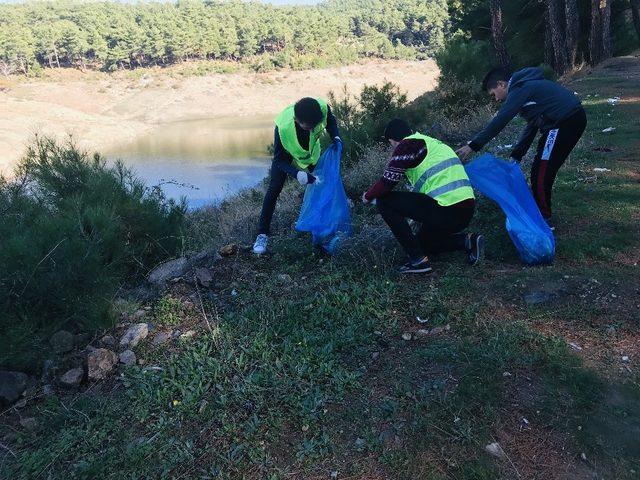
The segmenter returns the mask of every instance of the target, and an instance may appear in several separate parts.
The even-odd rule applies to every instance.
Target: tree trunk
[[[565,23],[566,27],[565,32],[565,37],[567,52],[568,67],[573,68],[576,64],[577,60],[578,44],[580,32],[580,23],[577,0],[565,0]]]
[[[606,59],[611,57],[611,40],[610,31],[611,9],[611,0],[591,0],[591,23],[589,43],[590,60],[593,65],[601,62]]]
[[[504,31],[502,15],[502,0],[490,0],[491,24],[491,28],[493,43],[497,59],[500,65],[505,68],[510,68],[510,58],[507,51],[504,36]]]
[[[633,23],[639,39],[640,41],[640,0],[630,0],[631,7],[633,20]]]
[[[558,74],[562,74],[566,72],[568,68],[568,62],[564,31],[564,21],[563,17],[564,11],[560,4],[563,0],[546,0],[546,16],[547,30],[549,37],[549,45],[552,50],[549,56],[553,61],[552,66]]]

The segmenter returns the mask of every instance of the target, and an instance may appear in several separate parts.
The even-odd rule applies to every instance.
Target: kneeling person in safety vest
[[[388,123],[385,132],[385,137],[395,149],[382,176],[362,197],[364,203],[376,203],[379,212],[410,259],[399,269],[399,273],[427,273],[432,271],[427,254],[454,251],[465,251],[469,264],[474,265],[479,262],[483,253],[484,239],[482,235],[463,232],[473,217],[475,206],[475,197],[465,170],[455,153],[451,148],[438,140],[419,133],[413,133],[409,125],[404,120],[396,119]],[[394,187],[405,177],[411,185],[411,191],[393,191]],[[412,219],[421,223],[418,233],[414,235],[407,219]]]
[[[325,129],[334,142],[341,142],[337,122],[325,100],[306,97],[284,109],[275,119],[274,149],[272,165],[270,171],[269,185],[264,199],[259,221],[258,234],[252,250],[256,254],[266,254],[270,226],[276,203],[288,176],[295,178],[302,186],[316,182],[316,177],[311,174],[321,155],[320,137]]]

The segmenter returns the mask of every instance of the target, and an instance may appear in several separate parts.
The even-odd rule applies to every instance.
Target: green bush
[[[181,251],[185,205],[166,200],[158,188],[149,189],[128,170],[118,163],[111,167],[98,155],[91,157],[71,144],[60,145],[47,138],[36,140],[16,171],[16,179],[11,182],[3,179],[0,184],[0,264],[2,268],[0,272],[0,365],[35,369],[33,362],[41,357],[43,343],[54,330],[64,328],[72,331],[101,329],[112,324],[110,307],[117,290],[136,275],[144,274],[157,263]]]
[[[387,81],[382,87],[374,86],[365,86],[357,98],[351,98],[345,88],[342,98],[338,99],[334,92],[330,92],[329,97],[331,107],[341,126],[341,133],[344,143],[345,160],[347,165],[355,162],[367,147],[382,140],[385,126],[389,120],[402,115],[407,104],[407,96],[400,91],[399,87]]]

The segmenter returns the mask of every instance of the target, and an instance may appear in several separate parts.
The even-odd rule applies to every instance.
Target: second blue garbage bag
[[[306,187],[303,203],[296,226],[297,230],[312,233],[313,243],[322,246],[328,253],[334,253],[338,246],[340,239],[351,234],[352,229],[350,212],[347,198],[340,175],[340,162],[342,151],[342,142],[335,142],[324,151],[317,164],[313,174],[318,180],[314,183]]]
[[[465,168],[473,187],[496,202],[506,214],[506,228],[523,262],[530,265],[549,263],[553,261],[555,254],[555,239],[553,233],[541,215],[524,176],[518,164],[505,161],[490,154],[484,154],[469,164]]]

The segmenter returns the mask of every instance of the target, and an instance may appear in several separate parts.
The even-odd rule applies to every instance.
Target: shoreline
[[[20,79],[12,82],[0,95],[0,173],[7,175],[23,153],[33,134],[51,135],[59,139],[70,136],[77,142],[79,147],[94,152],[130,142],[158,127],[177,122],[208,119],[243,118],[259,115],[275,115],[284,106],[303,96],[326,96],[331,90],[341,99],[345,87],[350,95],[358,95],[364,85],[379,85],[387,81],[397,84],[410,100],[434,88],[439,72],[434,60],[416,61],[373,60],[354,64],[315,70],[281,70],[262,73],[248,72],[214,73],[203,76],[173,77],[174,69],[107,73],[68,71],[54,72],[41,80]]]

